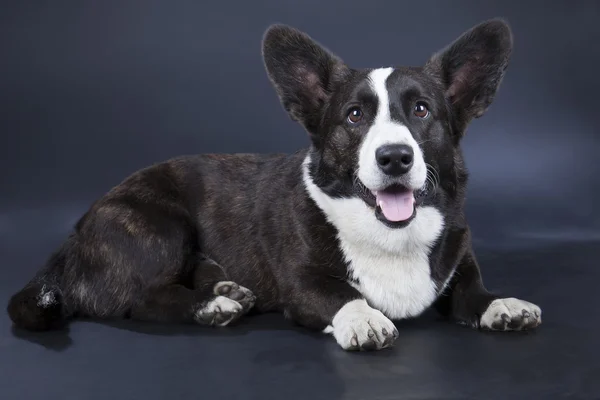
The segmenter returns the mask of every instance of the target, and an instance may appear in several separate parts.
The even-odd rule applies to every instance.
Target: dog
[[[333,336],[343,350],[371,351],[392,347],[399,334],[393,320],[417,317],[431,307],[449,320],[481,330],[508,331],[533,329],[541,324],[541,307],[526,301],[489,292],[484,286],[464,210],[467,174],[460,143],[471,120],[483,116],[495,97],[509,63],[513,42],[512,30],[505,20],[497,17],[474,26],[427,60],[422,66],[355,69],[303,31],[281,23],[270,25],[261,38],[264,67],[286,113],[306,130],[311,145],[292,154],[205,154],[172,158],[133,173],[92,204],[63,243],[31,281],[9,300],[7,311],[16,328],[38,331],[59,329],[75,318],[124,319],[162,323],[190,323],[223,328],[250,314],[278,312],[300,326]]]

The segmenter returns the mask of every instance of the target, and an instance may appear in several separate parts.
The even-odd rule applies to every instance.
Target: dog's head
[[[263,39],[263,56],[267,72],[287,112],[307,130],[312,142],[311,166],[312,180],[331,197],[359,197],[373,209],[377,218],[389,227],[404,227],[412,220],[421,201],[425,201],[433,186],[444,185],[455,186],[459,178],[454,175],[461,137],[470,121],[483,115],[493,99],[508,64],[512,48],[512,34],[504,20],[493,19],[473,27],[444,49],[433,55],[423,66],[368,69],[354,69],[302,32],[281,24],[270,26]]]

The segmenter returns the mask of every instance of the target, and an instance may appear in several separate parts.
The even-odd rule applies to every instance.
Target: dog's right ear
[[[294,28],[281,24],[276,24],[269,27],[264,35],[262,43],[262,53],[267,73],[279,96],[283,106],[293,120],[300,122],[312,136],[317,136],[324,106],[329,100],[336,87],[349,73],[349,69],[339,58],[317,43],[306,34]]]

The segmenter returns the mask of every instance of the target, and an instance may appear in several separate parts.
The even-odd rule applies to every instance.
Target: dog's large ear
[[[262,53],[267,73],[279,96],[283,106],[293,120],[300,122],[311,135],[316,135],[322,116],[323,107],[327,103],[336,87],[346,76],[350,72],[343,61],[313,40],[306,34],[294,28],[281,24],[275,24],[268,28],[264,35],[262,45]]]
[[[493,19],[484,22],[465,32],[451,44],[436,54],[432,56],[425,66],[425,70],[440,79],[445,86],[446,96],[452,105],[454,114],[457,118],[457,128],[462,132],[473,118],[478,118],[483,115],[493,100],[509,62],[513,44],[512,33],[507,23],[501,19]]]

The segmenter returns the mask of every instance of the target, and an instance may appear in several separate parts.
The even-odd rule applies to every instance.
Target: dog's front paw
[[[394,324],[379,311],[369,306],[363,299],[351,301],[342,307],[337,313],[333,319],[332,326],[328,331],[332,333],[339,345],[346,350],[360,350],[364,351],[377,350],[391,346],[397,338],[399,334]]]
[[[515,331],[532,329],[541,324],[541,309],[536,305],[526,301],[514,298],[505,298],[503,299],[497,299],[491,302],[487,309],[480,318],[480,326],[482,329],[498,331]]]

